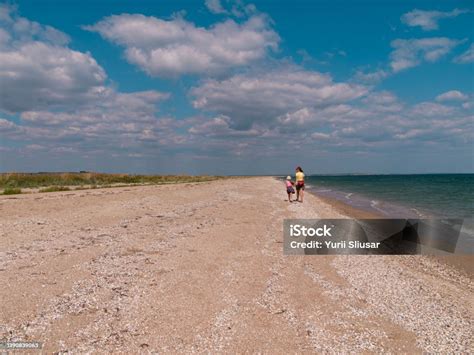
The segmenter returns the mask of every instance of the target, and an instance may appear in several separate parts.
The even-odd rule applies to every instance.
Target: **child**
[[[296,193],[293,187],[294,183],[291,180],[291,176],[287,176],[286,181],[286,188],[288,196],[288,200],[291,204],[292,200],[292,194]]]

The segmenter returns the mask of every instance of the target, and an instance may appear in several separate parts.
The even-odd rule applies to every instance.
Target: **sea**
[[[391,218],[455,218],[472,219],[474,210],[474,174],[420,174],[416,175],[340,175],[334,176],[320,175],[306,176],[305,183],[307,190],[314,192],[318,195],[338,200],[353,207]]]

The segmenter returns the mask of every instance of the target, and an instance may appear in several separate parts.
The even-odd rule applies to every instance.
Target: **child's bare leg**
[[[291,202],[292,202],[291,197],[291,193],[288,193],[288,201]]]

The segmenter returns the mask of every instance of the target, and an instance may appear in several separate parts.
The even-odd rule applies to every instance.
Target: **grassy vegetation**
[[[131,185],[132,184],[164,184],[173,183],[200,182],[214,180],[221,177],[215,176],[200,176],[178,175],[141,175],[115,174],[95,173],[88,172],[84,173],[8,173],[0,174],[0,188],[9,189],[51,187],[52,191],[65,191],[57,189],[67,186],[76,186],[80,187],[85,185],[92,186],[88,188],[109,187],[119,184]]]
[[[3,194],[4,195],[10,195],[17,194],[21,194],[22,192],[20,188],[16,188],[8,187],[4,189]]]
[[[69,191],[70,189],[69,187],[65,186],[51,186],[49,187],[43,188],[38,191],[42,193],[44,192],[48,192],[65,191]]]

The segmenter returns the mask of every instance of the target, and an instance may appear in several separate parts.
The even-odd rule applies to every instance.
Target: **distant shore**
[[[0,194],[7,195],[36,192],[50,192],[104,188],[124,187],[131,186],[172,184],[181,183],[204,182],[227,178],[223,176],[199,175],[151,175],[129,174],[116,174],[83,171],[79,172],[49,173],[45,172],[31,173],[20,173],[14,172],[4,173],[0,173]]]

